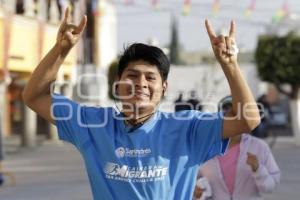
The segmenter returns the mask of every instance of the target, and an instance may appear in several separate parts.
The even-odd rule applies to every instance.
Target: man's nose
[[[143,75],[139,75],[136,80],[135,83],[135,85],[136,87],[145,88],[147,87],[147,80],[145,76]]]

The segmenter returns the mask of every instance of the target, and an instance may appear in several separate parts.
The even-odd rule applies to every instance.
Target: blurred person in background
[[[6,178],[4,177],[9,177],[11,180],[11,184],[14,185],[16,184],[15,177],[13,173],[8,171],[4,170],[3,163],[4,163],[4,159],[3,140],[2,130],[1,121],[1,112],[0,114],[0,186],[1,186],[6,182]]]
[[[224,156],[218,156],[208,161],[200,168],[198,176],[207,178],[212,190],[212,196],[206,199],[221,200],[256,200],[263,199],[262,194],[265,193],[269,193],[273,192],[280,181],[280,171],[269,147],[263,140],[246,133],[230,138],[230,144]],[[226,113],[232,109],[232,96],[226,96],[219,103],[219,110]],[[199,191],[194,194],[194,198],[199,198],[201,195],[201,188],[196,185],[195,190]]]
[[[237,53],[235,39],[235,23],[231,22],[229,36],[216,35],[209,22],[205,21],[206,27],[214,53],[228,81],[234,101],[232,111],[225,117],[220,113],[203,113],[195,110],[172,113],[163,112],[158,110],[159,105],[167,89],[167,79],[170,68],[170,62],[162,50],[154,46],[139,43],[135,43],[126,48],[119,62],[114,94],[120,101],[123,108],[82,106],[75,102],[61,95],[51,93],[51,87],[57,76],[58,70],[71,49],[78,41],[86,25],[87,20],[86,15],[78,26],[69,22],[69,12],[67,8],[65,15],[58,32],[56,43],[35,69],[23,92],[23,99],[26,105],[57,127],[59,138],[74,145],[82,155],[90,182],[94,199],[165,199],[192,199],[193,191],[199,166],[207,160],[217,155],[224,153],[228,143],[228,138],[254,129],[260,122],[259,113],[253,96],[240,70],[237,60]],[[227,117],[235,116],[238,111],[239,104],[252,106],[242,110],[246,115],[234,120],[228,120]]]
[[[257,105],[260,112],[261,120],[261,122],[258,127],[257,127],[252,131],[252,135],[253,135],[260,138],[265,138],[269,136],[269,131],[270,123],[273,117],[273,112],[272,112],[270,103],[268,102],[266,94],[262,94],[257,100]]]
[[[193,91],[190,91],[190,96],[188,100],[187,99],[187,104],[189,105],[191,110],[197,110],[202,111],[202,105],[199,103],[202,103],[198,100],[198,96],[196,91],[195,90],[191,90]]]
[[[174,102],[174,106],[175,104],[174,108],[175,112],[181,111],[184,110],[189,110],[188,105],[186,105],[186,103],[183,98],[183,92],[179,92],[178,97]]]

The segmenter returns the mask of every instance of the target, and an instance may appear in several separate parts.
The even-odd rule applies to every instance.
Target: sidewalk
[[[77,150],[68,144],[60,145],[47,142],[32,150],[26,149],[17,149],[11,142],[7,148],[10,150],[6,156],[4,167],[15,173],[16,179],[16,186],[11,186],[10,183],[6,183],[3,187],[0,187],[0,199],[3,200],[87,200],[92,198],[87,178],[81,158]]]
[[[272,150],[276,160],[281,170],[281,183],[277,189],[274,193],[270,195],[266,195],[265,200],[296,200],[300,199],[300,147],[296,147],[293,142],[292,138],[287,139],[285,138],[279,138],[277,142]]]
[[[14,172],[17,180],[17,186],[6,185],[0,188],[0,199],[7,200],[87,200],[92,198],[88,182],[83,163],[77,150],[70,145],[66,144],[56,144],[48,142],[42,144],[34,150],[23,149],[18,150],[13,141],[9,141],[6,145],[9,152],[6,157],[5,168]],[[300,189],[300,148],[292,144],[292,139],[279,138],[273,150],[276,159],[282,171],[281,184],[275,193],[266,196],[265,200],[295,200],[299,199]]]

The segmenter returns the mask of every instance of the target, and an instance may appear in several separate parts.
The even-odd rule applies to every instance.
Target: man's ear
[[[120,80],[118,76],[116,76],[114,80],[113,85],[114,89],[113,87],[113,93],[115,94],[113,94],[115,98],[117,98],[119,94],[118,90],[118,86],[119,80]]]
[[[166,81],[164,81],[163,84],[162,96],[164,96],[168,86],[168,82]]]

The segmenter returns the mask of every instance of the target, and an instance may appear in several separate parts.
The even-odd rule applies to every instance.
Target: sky
[[[220,8],[216,15],[213,16],[212,7],[214,0],[191,0],[191,10],[188,16],[182,16],[183,0],[159,0],[160,9],[156,12],[151,6],[150,0],[134,0],[134,4],[130,5],[124,5],[125,0],[112,0],[117,9],[118,46],[118,50],[122,51],[124,45],[134,42],[146,42],[151,38],[156,38],[159,42],[160,46],[164,47],[168,45],[170,40],[170,28],[172,15],[176,16],[178,21],[178,29],[180,42],[185,51],[205,51],[210,49],[210,45],[204,24],[205,18],[209,19],[216,31],[222,30],[226,32],[229,28],[231,18],[235,20],[237,31],[236,38],[239,48],[245,50],[250,51],[255,49],[258,35],[266,33],[272,23],[272,18],[283,5],[286,1],[290,12],[296,18],[300,13],[300,0],[220,0]],[[245,17],[245,12],[251,1],[255,1],[255,8],[250,17]],[[279,30],[288,28],[288,26],[280,26]],[[298,19],[295,23],[300,23]]]

